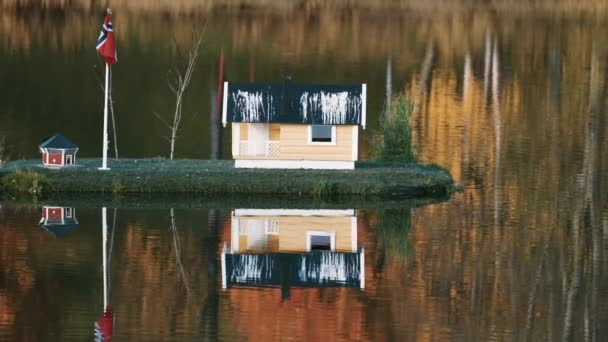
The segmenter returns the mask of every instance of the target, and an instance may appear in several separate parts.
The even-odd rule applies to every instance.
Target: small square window
[[[331,250],[331,236],[327,236],[311,235],[310,238],[310,250],[327,250],[327,251]]]
[[[311,125],[311,142],[322,142],[329,143],[333,142],[333,132],[334,126],[328,125]]]

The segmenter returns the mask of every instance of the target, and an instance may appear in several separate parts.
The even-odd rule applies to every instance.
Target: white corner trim
[[[239,145],[240,141],[240,123],[233,122],[231,125],[232,125],[232,153],[233,157],[235,157],[239,156],[240,149]]]
[[[358,132],[358,126],[353,124],[352,129],[352,143],[351,141],[352,146],[351,147],[352,151],[352,155],[351,157],[353,161],[357,161],[358,159],[358,145],[359,141]]]
[[[312,126],[314,125],[308,125],[308,139],[307,143],[310,145],[336,145],[337,143],[336,129],[336,125],[332,125],[331,128],[331,132],[332,136],[331,138],[332,142],[313,142],[312,139]]]
[[[227,110],[228,90],[228,82],[224,82],[223,97],[222,116],[222,121],[223,127],[226,127],[227,119]]]
[[[222,284],[222,288],[225,289],[227,288],[227,281],[226,262],[226,254],[227,250],[226,245],[225,243],[221,253],[221,266]]]
[[[289,216],[308,217],[312,216],[333,217],[352,217],[356,219],[354,209],[288,209],[234,209],[233,212],[233,220],[237,220],[234,217],[249,216]],[[355,222],[355,229],[356,227],[356,220]]]
[[[240,221],[239,219],[234,217],[234,213],[231,219],[231,251],[234,252],[239,252],[239,245],[240,233],[239,235],[240,227]]]
[[[363,245],[359,251],[360,255],[360,288],[363,289],[365,288],[365,251]]]
[[[313,235],[316,236],[329,236],[330,238],[330,249],[332,252],[335,251],[336,241],[336,233],[334,232],[320,231],[308,231],[306,232],[307,240],[307,244],[306,248],[307,252],[311,252],[311,238]]]
[[[362,104],[362,126],[364,130],[366,127],[366,101],[367,93],[366,95],[367,87],[365,83],[363,83],[362,86],[361,100]]]
[[[351,170],[355,168],[355,165],[354,161],[330,161],[308,160],[275,160],[253,159],[235,159],[235,168],[255,168],[278,169],[326,169],[347,170]]]

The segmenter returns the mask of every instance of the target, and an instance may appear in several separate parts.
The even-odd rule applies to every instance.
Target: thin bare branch
[[[172,126],[163,119],[161,115],[160,116],[157,112],[153,112],[153,113],[161,122],[167,126],[167,128],[172,129]]]
[[[181,246],[177,229],[175,215],[174,210],[172,207],[170,210],[170,220],[171,222],[170,229],[172,233],[176,258],[176,266],[178,271],[178,275],[180,276],[183,284],[186,291],[187,298],[189,299],[192,291],[189,284],[188,278],[183,265],[181,261]]]
[[[172,93],[175,95],[175,107],[173,113],[173,118],[171,123],[161,117],[158,113],[154,113],[165,125],[171,131],[168,139],[170,143],[170,159],[173,159],[174,155],[176,141],[179,136],[178,132],[181,128],[183,108],[183,99],[193,76],[199,54],[200,47],[206,31],[206,24],[203,30],[199,33],[193,28],[192,46],[186,54],[187,58],[184,65],[180,64],[184,55],[180,49],[174,37],[173,40],[178,58],[178,63],[167,71],[167,84]]]

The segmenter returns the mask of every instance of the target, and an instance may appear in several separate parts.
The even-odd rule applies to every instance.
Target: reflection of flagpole
[[[103,246],[102,250],[103,266],[103,288],[104,306],[104,310],[106,310],[108,306],[108,295],[107,272],[107,215],[107,211],[106,207],[102,207],[102,240]]]
[[[113,326],[114,314],[108,303],[109,298],[108,277],[108,257],[107,244],[108,236],[107,213],[106,207],[102,207],[102,239],[103,247],[102,245],[103,283],[103,291],[104,311],[102,316],[95,322],[94,339],[95,341],[104,342],[110,342],[113,334]]]

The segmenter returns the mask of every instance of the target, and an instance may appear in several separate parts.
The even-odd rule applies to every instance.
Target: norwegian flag
[[[114,314],[112,308],[106,308],[103,315],[95,322],[94,327],[94,342],[112,342]]]
[[[98,39],[96,48],[109,66],[113,65],[117,60],[117,56],[112,21],[112,13],[110,9],[108,9],[105,18],[104,23]]]

